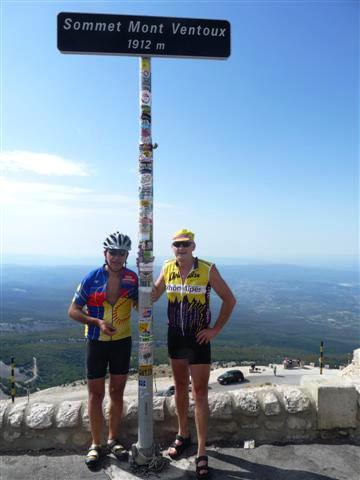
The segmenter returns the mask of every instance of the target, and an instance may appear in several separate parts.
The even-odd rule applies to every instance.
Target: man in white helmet
[[[116,232],[107,237],[103,243],[104,249],[105,264],[101,267],[90,272],[81,282],[75,294],[68,311],[69,317],[85,325],[85,336],[87,340],[87,359],[88,407],[92,439],[92,443],[84,461],[91,470],[98,466],[101,450],[101,443],[103,420],[102,404],[105,393],[105,378],[108,367],[110,375],[109,392],[110,400],[107,450],[120,459],[126,459],[127,452],[117,439],[121,421],[123,406],[123,395],[129,369],[132,342],[130,329],[131,307],[137,305],[138,293],[138,278],[136,273],[126,267],[126,263],[131,247],[131,239],[126,235]]]

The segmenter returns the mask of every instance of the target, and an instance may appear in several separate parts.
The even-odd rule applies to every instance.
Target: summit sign
[[[227,59],[230,55],[230,22],[223,20],[214,20],[164,17],[77,13],[62,12],[57,15],[57,41],[58,49],[63,53],[104,54],[115,55],[203,58],[214,59]]]

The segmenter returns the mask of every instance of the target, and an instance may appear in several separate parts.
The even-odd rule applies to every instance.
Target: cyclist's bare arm
[[[158,278],[154,284],[153,286],[152,297],[153,302],[157,301],[161,296],[164,292],[166,287],[165,285],[163,273],[161,272]]]

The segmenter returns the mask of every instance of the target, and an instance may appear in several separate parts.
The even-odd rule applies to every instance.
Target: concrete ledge
[[[302,385],[310,394],[315,402],[317,413],[317,428],[320,430],[331,430],[337,428],[351,428],[356,429],[358,425],[357,419],[359,394],[355,386],[346,384],[346,382],[341,383],[323,379],[307,377],[302,379]]]

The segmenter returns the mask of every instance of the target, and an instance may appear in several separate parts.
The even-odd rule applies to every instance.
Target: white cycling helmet
[[[104,249],[105,250],[125,250],[130,251],[131,249],[131,241],[129,237],[117,231],[117,232],[111,234],[107,237],[103,243]]]

